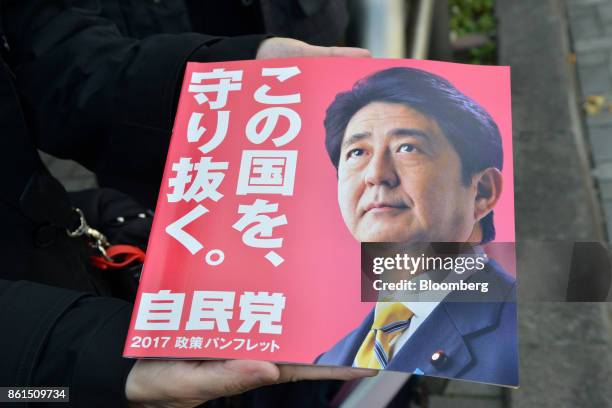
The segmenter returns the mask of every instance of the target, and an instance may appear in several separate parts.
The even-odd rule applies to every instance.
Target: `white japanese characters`
[[[242,156],[240,170],[236,194],[240,195],[255,194],[278,194],[290,196],[293,195],[296,168],[297,164],[297,151],[289,150],[282,151],[272,150],[244,150]]]
[[[239,306],[240,311],[239,316],[235,316],[234,310],[236,293],[231,291],[193,291],[189,316],[185,324],[184,330],[192,330],[226,332],[232,331],[231,321],[239,320],[241,324],[234,330],[240,333],[251,333],[255,327],[258,333],[267,334],[282,334],[282,313],[285,307],[285,296],[281,293],[255,292],[245,292],[240,295]],[[134,329],[139,330],[179,330],[185,298],[185,293],[172,293],[168,290],[162,290],[157,293],[143,293],[138,309]]]
[[[243,70],[231,71],[226,71],[222,68],[207,72],[195,72],[192,74],[190,84],[188,89],[190,93],[195,93],[194,98],[199,106],[207,102],[211,111],[216,111],[217,117],[217,125],[214,134],[210,140],[199,147],[199,149],[204,155],[218,147],[225,138],[227,134],[230,116],[230,112],[226,110],[218,110],[225,107],[227,103],[228,97],[230,91],[238,91],[242,89],[242,82]],[[189,143],[199,142],[200,138],[208,130],[200,125],[204,117],[204,113],[200,112],[192,112],[188,123],[187,138]],[[214,100],[210,100],[207,94],[213,94],[217,96]],[[218,80],[218,82],[206,83],[202,82],[212,80]]]
[[[272,218],[265,213],[275,213],[278,209],[278,204],[269,203],[265,200],[260,199],[256,199],[254,203],[250,205],[240,205],[238,212],[244,215],[232,227],[239,231],[244,231],[242,238],[243,243],[251,247],[260,248],[280,248],[283,242],[283,238],[272,238],[273,228],[287,224],[286,216],[282,215]],[[271,250],[266,256],[269,261],[276,266],[283,262],[282,258],[274,258],[275,252]]]
[[[163,290],[156,293],[143,293],[141,297],[141,301],[135,325],[135,329],[150,330],[178,330],[180,324],[181,316],[185,295],[184,293],[172,293],[168,290]]]
[[[194,256],[204,248],[193,229],[185,230],[191,223],[210,212],[203,202],[208,199],[217,203],[225,196],[219,191],[231,164],[226,161],[215,161],[212,154],[226,138],[230,127],[230,110],[225,109],[230,97],[237,97],[242,89],[243,70],[226,70],[220,67],[208,72],[192,72],[188,87],[188,94],[192,95],[198,106],[197,111],[190,112],[186,132],[187,143],[202,143],[197,149],[205,156],[195,157],[181,157],[171,164],[172,175],[167,180],[169,191],[166,195],[168,203],[194,203],[192,208],[166,227],[165,231]],[[277,251],[283,247],[283,239],[275,229],[288,224],[288,218],[280,212],[279,203],[272,199],[272,195],[293,196],[297,165],[298,151],[290,149],[264,150],[245,149],[242,153],[235,196],[256,196],[239,204],[237,210],[239,219],[230,226],[242,234],[242,242],[248,247],[268,249],[263,256],[276,268],[285,260]],[[274,147],[285,147],[299,135],[302,127],[301,116],[290,106],[301,103],[301,93],[275,92],[275,87],[301,73],[299,66],[262,68],[261,76],[266,81],[253,92],[253,100],[263,108],[250,117],[244,126],[245,139],[253,145],[259,145],[270,139]],[[210,267],[222,264],[225,258],[223,250],[216,248],[207,251],[204,260]],[[207,127],[208,118],[216,116],[216,128],[211,133]],[[227,322],[218,321],[218,330],[227,326]],[[201,323],[189,320],[188,326],[195,327]],[[265,199],[257,195],[266,195]]]
[[[193,72],[191,78],[190,84],[188,89],[190,93],[196,93],[194,97],[198,104],[208,103],[211,109],[216,110],[226,106],[228,97],[230,91],[237,91],[242,89],[242,84],[243,70],[227,71],[223,68],[214,69],[210,72]],[[211,101],[206,94],[213,93],[216,95],[216,99]],[[204,80],[218,80],[218,82],[203,84]]]
[[[166,232],[180,243],[193,255],[205,247],[192,235],[186,232],[184,228],[209,211],[201,202],[207,198],[217,202],[224,196],[218,190],[225,176],[224,171],[228,170],[229,162],[214,162],[212,157],[202,156],[193,161],[191,157],[181,157],[179,161],[172,164],[173,176],[167,181],[171,191],[167,196],[168,203],[176,203],[181,201],[198,203],[193,209],[166,227]],[[226,137],[229,125],[230,111],[221,109],[227,105],[229,92],[242,90],[243,70],[227,71],[221,68],[214,69],[210,72],[196,72],[192,73],[188,91],[193,94],[198,105],[208,105],[209,112],[217,112],[217,125],[213,136],[198,148],[204,155],[210,153],[221,144]],[[192,112],[187,127],[187,142],[192,143],[199,142],[202,137],[208,130],[200,124],[205,119],[205,112]],[[211,266],[216,266],[222,263],[225,258],[223,251],[219,249],[213,249],[205,255],[205,262]]]
[[[190,158],[181,158],[179,162],[173,164],[172,168],[175,173],[175,177],[169,179],[169,186],[173,188],[172,192],[167,195],[168,202],[188,201],[192,201],[200,202],[207,198],[217,201],[223,197],[217,190],[226,175],[219,170],[228,170],[228,162],[213,162],[210,157],[201,157],[199,163],[192,164]]]
[[[242,156],[236,195],[247,195],[256,194],[293,196],[298,154],[295,150],[244,150]],[[281,118],[285,118],[289,124],[287,129],[282,135],[271,138],[275,147],[283,147],[295,139],[301,130],[302,123],[299,114],[288,106],[279,106],[301,103],[301,93],[283,95],[271,95],[272,86],[266,84],[259,87],[254,94],[255,101],[264,105],[272,105],[261,110],[250,118],[245,129],[247,140],[256,145],[266,142],[278,127]],[[232,227],[237,230],[243,232],[242,241],[248,246],[258,248],[282,248],[283,238],[273,238],[274,228],[288,224],[286,216],[282,214],[275,217],[266,215],[278,212],[278,204],[257,198],[250,204],[239,205],[238,213],[243,215]],[[262,68],[262,76],[276,77],[277,82],[283,82],[301,73],[297,66],[292,67],[270,68]],[[276,268],[285,261],[283,257],[274,250],[269,250],[264,257]]]

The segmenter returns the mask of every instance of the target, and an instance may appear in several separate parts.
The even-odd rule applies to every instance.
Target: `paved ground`
[[[606,218],[612,222],[612,76],[612,0],[522,0],[498,0],[500,64],[512,66],[513,132],[516,177],[515,188],[517,223],[517,241],[586,241],[604,239],[607,231]],[[493,387],[464,384],[456,391],[459,381],[451,382],[444,395],[433,400],[433,407],[612,407],[612,355],[611,308],[609,304],[522,302],[519,306],[519,322],[521,369],[521,388],[496,395]],[[522,257],[519,251],[519,299],[521,299],[521,282],[545,273],[553,283],[559,278],[544,257]],[[582,112],[584,102],[588,102],[589,114]]]
[[[586,124],[593,157],[594,174],[599,182],[600,191],[608,226],[607,231],[610,237],[612,230],[612,0],[567,0],[571,36],[577,59],[577,66],[583,100],[586,110]]]

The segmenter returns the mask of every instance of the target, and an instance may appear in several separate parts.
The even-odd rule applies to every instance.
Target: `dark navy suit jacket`
[[[467,281],[472,282],[488,282],[488,293],[452,291],[434,310],[393,357],[386,369],[390,370],[452,378],[465,379],[503,385],[518,386],[518,356],[517,331],[516,286],[515,279],[509,275],[494,261],[489,260],[486,268],[473,274]],[[351,366],[357,352],[373,322],[374,310],[372,310],[358,328],[350,333],[328,351],[317,358],[316,365],[340,365]],[[447,357],[445,364],[433,364],[430,356],[441,349]],[[468,296],[472,301],[465,301]]]

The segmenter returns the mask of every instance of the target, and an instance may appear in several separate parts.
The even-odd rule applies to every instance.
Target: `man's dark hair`
[[[358,81],[351,90],[339,93],[327,110],[324,124],[326,132],[326,148],[332,163],[338,168],[341,146],[345,130],[350,120],[357,111],[373,102],[399,103],[407,106],[436,121],[440,128],[460,157],[462,170],[462,179],[465,185],[469,185],[474,174],[491,166],[500,170],[503,166],[503,153],[500,132],[492,117],[476,102],[456,89],[450,82],[436,75],[414,68],[397,67],[380,71]],[[480,221],[483,233],[482,244],[495,239],[495,229],[493,221],[493,210]]]

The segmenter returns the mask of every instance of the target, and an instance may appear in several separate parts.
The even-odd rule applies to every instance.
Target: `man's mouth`
[[[374,202],[367,205],[365,209],[364,213],[368,213],[373,214],[390,212],[407,209],[410,207],[402,203],[396,203],[378,202]]]

